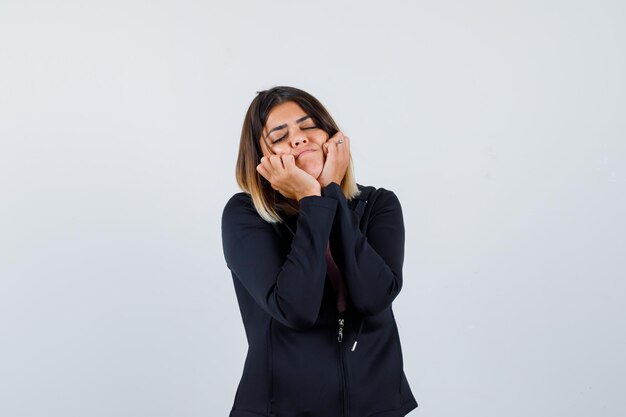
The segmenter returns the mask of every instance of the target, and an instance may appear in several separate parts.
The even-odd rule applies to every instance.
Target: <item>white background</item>
[[[404,288],[394,305],[405,356],[405,371],[420,407],[410,415],[429,417],[624,416],[626,365],[626,218],[626,4],[622,1],[325,1],[206,2],[194,1],[0,1],[0,414],[4,417],[191,417],[228,415],[242,370],[247,346],[230,274],[223,259],[220,230],[221,209],[235,191],[234,167],[243,116],[256,91],[279,85],[297,86],[320,98],[351,140],[358,183],[395,190],[403,206],[407,233]]]

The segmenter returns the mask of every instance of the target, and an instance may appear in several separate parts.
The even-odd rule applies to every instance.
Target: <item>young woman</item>
[[[277,87],[258,93],[250,105],[243,124],[236,170],[237,182],[243,191],[234,195],[226,204],[222,218],[223,248],[227,265],[231,272],[249,347],[230,417],[402,417],[418,406],[403,371],[402,351],[391,303],[401,290],[405,235],[401,206],[394,192],[382,188],[366,187],[356,183],[350,153],[350,139],[342,132],[322,104],[310,94],[292,87]]]

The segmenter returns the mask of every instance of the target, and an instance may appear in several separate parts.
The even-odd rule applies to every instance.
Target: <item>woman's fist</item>
[[[326,158],[322,172],[317,179],[322,188],[333,182],[334,182],[340,185],[350,163],[351,156],[350,153],[350,139],[341,132],[338,132],[330,138],[323,145],[324,153],[326,154]]]
[[[258,173],[270,182],[272,188],[278,191],[287,198],[298,200],[306,196],[313,195],[321,195],[321,186],[315,178],[303,170],[296,166],[294,156],[289,154],[275,155],[265,156],[261,158],[261,162],[256,168]]]

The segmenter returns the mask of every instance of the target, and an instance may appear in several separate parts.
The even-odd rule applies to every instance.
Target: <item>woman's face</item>
[[[322,146],[329,138],[328,134],[316,126],[313,120],[297,103],[290,101],[275,106],[270,112],[260,140],[264,156],[271,155],[268,148],[275,154],[279,155],[288,154],[294,155],[296,165],[317,179],[322,171],[325,160],[325,156]]]

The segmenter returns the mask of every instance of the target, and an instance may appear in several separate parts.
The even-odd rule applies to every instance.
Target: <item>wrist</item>
[[[305,197],[312,196],[321,196],[321,187],[318,183],[317,186],[311,187],[301,191],[301,192],[296,193],[296,200],[299,201],[303,198]]]
[[[341,185],[341,180],[324,180],[319,182],[321,188],[324,188],[332,183],[334,183],[338,185]]]
[[[338,186],[341,187],[341,185],[340,181],[329,181],[322,185],[322,189],[323,189],[327,187],[332,186],[333,184]]]
[[[342,190],[341,185],[333,181],[327,183],[327,185],[322,188],[321,192],[323,197],[336,195],[338,193],[342,193]]]

